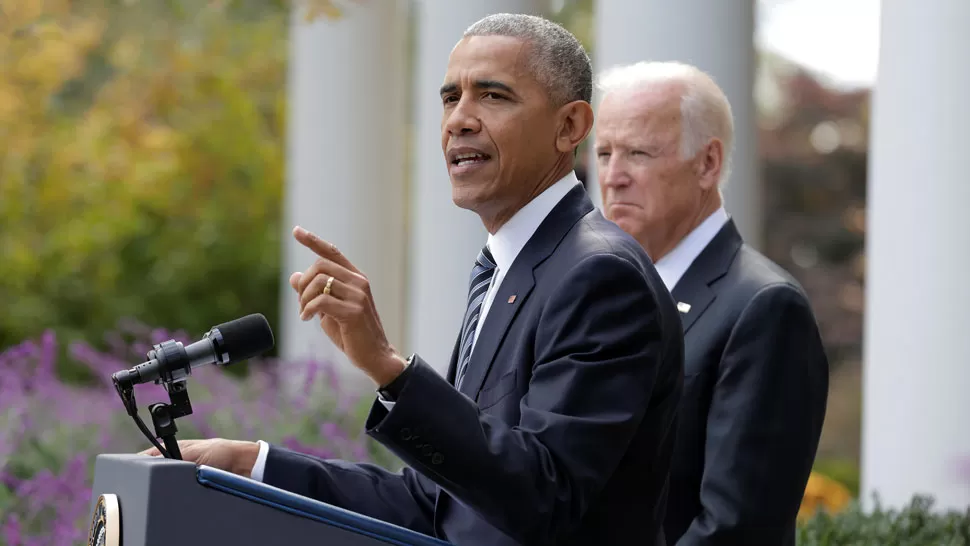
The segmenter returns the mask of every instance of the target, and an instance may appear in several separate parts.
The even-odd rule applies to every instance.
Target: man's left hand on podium
[[[182,460],[212,467],[231,472],[246,477],[250,477],[259,452],[259,446],[257,442],[240,441],[216,438],[201,440],[178,440],[179,449],[182,456]],[[139,453],[141,455],[153,456],[157,457],[162,455],[157,449],[153,447]]]

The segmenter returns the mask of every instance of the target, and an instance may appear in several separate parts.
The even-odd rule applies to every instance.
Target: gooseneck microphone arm
[[[112,381],[128,413],[139,429],[165,458],[182,459],[175,436],[178,430],[174,420],[191,414],[192,408],[185,382],[194,368],[209,364],[215,364],[221,367],[257,356],[273,347],[274,337],[267,320],[260,314],[253,314],[216,326],[204,335],[203,339],[187,346],[175,340],[168,340],[156,345],[147,354],[148,360],[129,369],[112,374]],[[156,432],[153,436],[139,416],[134,394],[134,385],[152,382],[162,385],[168,394],[169,403],[155,403],[148,406]]]

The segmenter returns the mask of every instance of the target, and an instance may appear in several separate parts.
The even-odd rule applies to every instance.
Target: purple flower
[[[95,456],[100,452],[129,453],[142,450],[149,444],[126,414],[110,379],[112,373],[141,362],[151,345],[172,338],[190,342],[184,332],[172,332],[126,321],[116,331],[104,335],[109,350],[102,352],[85,343],[72,343],[68,348],[69,358],[89,368],[97,381],[82,385],[63,382],[57,375],[58,339],[50,332],[0,352],[0,490],[0,538],[0,544],[57,546],[82,543],[87,531]],[[289,389],[280,379],[279,368],[294,369],[296,365],[267,359],[250,361],[247,378],[240,380],[215,367],[198,368],[187,383],[195,413],[178,421],[179,438],[214,437],[267,440],[317,457],[369,461],[366,437],[351,411],[359,393],[340,392],[334,366],[320,361],[300,362],[307,375],[304,389]],[[137,385],[135,392],[140,414],[151,431],[152,424],[146,408],[152,403],[169,401],[161,385]]]

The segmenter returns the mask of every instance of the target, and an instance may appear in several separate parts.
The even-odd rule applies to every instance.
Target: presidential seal
[[[101,494],[95,507],[89,532],[88,546],[121,546],[121,530],[120,509],[116,494]]]

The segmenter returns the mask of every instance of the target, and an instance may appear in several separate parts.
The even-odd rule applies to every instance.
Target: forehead
[[[679,133],[682,116],[680,106],[680,90],[677,86],[669,84],[659,84],[636,89],[621,89],[607,94],[601,102],[596,121],[596,139],[624,139],[633,138],[642,139],[674,133]]]
[[[459,41],[450,55],[446,74],[444,79],[445,83],[463,84],[463,80],[500,80],[510,83],[516,82],[526,84],[531,80],[529,66],[529,45],[524,39],[502,36],[470,36]]]

